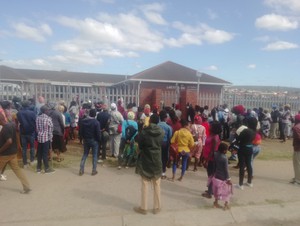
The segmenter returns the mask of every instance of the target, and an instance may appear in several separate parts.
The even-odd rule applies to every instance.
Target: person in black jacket
[[[243,183],[244,179],[245,167],[246,165],[248,176],[246,186],[253,187],[252,181],[253,171],[252,165],[253,147],[253,141],[255,138],[256,132],[252,129],[250,128],[256,128],[257,124],[257,119],[253,117],[247,120],[246,125],[248,126],[241,126],[237,131],[237,141],[239,145],[238,156],[239,164],[239,181],[238,188],[242,190],[243,190]],[[251,125],[254,124],[256,125]]]
[[[108,111],[108,107],[107,104],[103,104],[102,107],[102,111],[98,113],[96,118],[100,124],[101,136],[98,149],[98,161],[99,163],[104,162],[102,161],[106,159],[106,155],[107,143],[109,140],[109,125],[110,115]],[[100,149],[102,149],[101,154],[101,160],[100,157]]]
[[[97,170],[97,160],[98,146],[100,139],[100,126],[99,122],[95,119],[96,114],[96,110],[94,109],[90,109],[89,112],[88,116],[82,120],[80,128],[80,134],[82,134],[83,141],[84,151],[80,164],[79,176],[80,175],[81,177],[84,173],[84,168],[86,159],[88,156],[90,149],[92,149],[92,157],[93,155],[92,166],[92,175],[96,175],[98,173]]]

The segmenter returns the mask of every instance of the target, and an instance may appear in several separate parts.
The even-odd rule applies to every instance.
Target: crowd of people
[[[0,134],[0,160],[1,180],[6,180],[5,169],[8,163],[23,185],[22,193],[29,193],[31,189],[25,174],[18,166],[17,155],[18,149],[22,156],[22,167],[26,168],[30,165],[36,167],[36,172],[46,174],[56,172],[49,165],[49,160],[60,162],[64,160],[63,154],[67,149],[70,141],[77,140],[83,145],[83,154],[79,166],[79,176],[83,176],[85,172],[85,163],[90,151],[92,152],[92,168],[91,175],[96,176],[98,163],[103,164],[107,158],[115,158],[119,169],[135,166],[142,179],[142,198],[140,206],[133,209],[137,212],[143,214],[147,214],[147,197],[148,183],[152,182],[154,189],[154,203],[153,212],[157,213],[161,210],[160,191],[161,180],[176,181],[176,170],[181,167],[181,172],[177,180],[182,181],[187,170],[191,169],[195,172],[201,167],[205,167],[207,174],[207,190],[201,195],[205,198],[215,198],[213,206],[220,209],[219,199],[225,201],[223,209],[228,209],[233,187],[228,170],[228,161],[237,161],[237,167],[239,171],[239,181],[236,187],[243,190],[245,185],[253,188],[253,160],[259,153],[262,140],[268,138],[273,139],[277,138],[284,142],[293,136],[295,153],[293,157],[295,176],[291,183],[300,184],[300,122],[300,114],[292,116],[290,106],[286,105],[281,108],[273,105],[270,113],[265,109],[260,108],[248,109],[241,105],[236,106],[229,110],[226,104],[211,109],[207,106],[202,106],[187,104],[187,115],[183,114],[179,104],[161,109],[157,105],[151,106],[147,104],[143,107],[137,107],[135,103],[130,103],[125,107],[122,99],[110,104],[101,102],[95,103],[87,102],[80,105],[75,101],[71,102],[69,106],[63,101],[56,103],[45,101],[43,97],[39,97],[37,103],[33,100],[17,101],[11,102],[2,100],[0,111],[0,124],[3,128]],[[168,177],[166,171],[170,168],[172,176]],[[247,182],[244,183],[245,170],[247,173]],[[227,158],[227,150],[231,151],[231,156]],[[29,148],[29,161],[26,155]]]

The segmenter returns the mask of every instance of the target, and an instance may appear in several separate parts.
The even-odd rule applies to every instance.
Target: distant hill
[[[230,86],[229,89],[241,89],[252,90],[256,90],[262,92],[281,92],[296,93],[300,93],[300,88],[289,87],[271,86]]]

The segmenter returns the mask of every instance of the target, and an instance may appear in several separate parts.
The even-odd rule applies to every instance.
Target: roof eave
[[[175,83],[186,84],[196,84],[197,86],[198,82],[188,81],[176,81],[164,80],[160,80],[144,79],[129,79],[129,81],[133,81],[146,82],[165,83],[173,83],[177,84]],[[201,80],[199,84],[212,85],[220,85],[224,86],[226,85],[230,86],[233,84],[229,83],[221,83],[205,82],[201,82]]]

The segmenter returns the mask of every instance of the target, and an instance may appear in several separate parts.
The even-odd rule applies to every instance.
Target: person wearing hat
[[[293,128],[292,127],[293,135],[293,149],[294,147],[293,160],[294,178],[289,182],[296,185],[300,185],[300,114],[297,114],[295,117],[295,124]]]
[[[288,104],[284,106],[284,110],[282,115],[281,118],[281,125],[282,135],[283,135],[281,143],[282,142],[286,142],[286,140],[289,134],[289,126],[291,115],[290,108],[290,104],[289,106]]]
[[[149,183],[151,183],[153,187],[153,213],[156,214],[161,211],[161,191],[160,187],[161,179],[162,168],[161,153],[161,146],[164,136],[164,132],[159,125],[158,127],[159,118],[158,114],[152,114],[150,117],[150,121],[149,126],[144,128],[139,135],[139,143],[138,141],[139,149],[139,156],[137,161],[136,170],[135,172],[141,176],[142,189],[141,190],[141,201],[140,206],[134,207],[134,211],[141,214],[147,214],[148,204],[147,199],[148,201],[148,191]]]
[[[118,126],[119,128],[122,124],[123,120],[124,120],[122,115],[117,109],[117,105],[114,103],[112,103],[110,107],[111,107],[110,116],[109,130],[110,140],[110,146],[112,157],[116,157],[119,155],[119,151],[121,136],[121,132],[123,131],[119,131]]]
[[[134,121],[135,115],[134,111],[129,111],[127,115],[127,120],[124,120],[122,124],[122,132],[120,145],[118,159],[118,169],[122,169],[121,168],[124,164],[126,168],[129,164],[129,159],[125,159],[128,157],[129,158],[128,154],[133,156],[133,153],[135,138],[138,133],[138,126],[136,121]],[[129,145],[129,153],[124,153],[125,151],[126,145]]]
[[[198,113],[194,118],[194,124],[192,124],[191,128],[191,132],[193,136],[195,142],[195,146],[193,150],[193,155],[195,159],[194,163],[194,167],[193,172],[197,171],[197,167],[200,161],[200,157],[202,152],[203,146],[205,145],[206,135],[206,131],[205,127],[201,125],[202,123],[202,119],[200,115]]]

